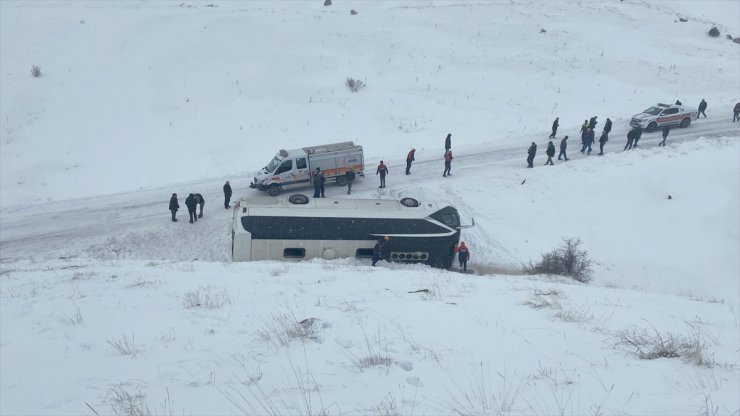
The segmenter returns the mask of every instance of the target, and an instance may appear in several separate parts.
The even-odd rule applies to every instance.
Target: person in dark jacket
[[[468,248],[463,241],[461,243],[453,248],[453,253],[457,253],[461,272],[466,274],[467,268],[467,263],[470,257],[470,252]]]
[[[612,122],[609,117],[606,121],[605,123],[603,131],[605,131],[608,135],[611,131],[612,127]]]
[[[705,119],[707,117],[705,113],[705,111],[707,107],[707,102],[703,99],[702,99],[698,107],[698,111],[697,118],[698,119],[700,115],[704,115]]]
[[[171,212],[171,218],[172,222],[177,222],[176,214],[179,209],[179,205],[176,193],[173,193],[170,200],[169,205],[169,209]]]
[[[203,210],[205,203],[203,196],[199,193],[196,193],[195,196],[199,209],[198,218],[202,218],[203,216]]]
[[[188,197],[186,198],[185,203],[187,207],[189,215],[189,221],[191,224],[197,221],[196,209],[197,209],[198,202],[194,194],[190,193]]]
[[[584,133],[582,136],[583,144],[583,146],[581,152],[582,154],[587,148],[588,150],[586,154],[589,155],[592,150],[592,144],[594,143],[595,139],[595,135],[593,129],[589,128]]]
[[[375,174],[380,176],[380,184],[379,188],[385,188],[386,184],[385,183],[385,178],[386,176],[389,172],[387,167],[382,160],[381,160],[378,166]]]
[[[594,130],[598,122],[597,120],[597,116],[593,116],[589,121],[588,128],[592,130]]]
[[[351,194],[352,185],[356,175],[353,171],[347,171],[345,175],[347,181],[347,185],[348,189],[347,194]]]
[[[738,104],[737,102],[733,109],[733,122],[739,121],[740,119],[740,101]]]
[[[453,158],[451,150],[451,149],[447,150],[444,156],[444,164],[445,168],[443,172],[443,177],[450,176],[451,176],[451,162]]]
[[[598,154],[599,156],[603,155],[603,151],[605,143],[608,141],[608,132],[604,129],[601,136],[600,137],[599,141],[600,145],[600,151]]]
[[[232,189],[231,189],[229,181],[226,181],[223,187],[224,199],[224,205],[225,209],[231,208],[230,207],[230,201],[232,194]]]
[[[682,105],[682,102],[680,100],[676,100],[675,105],[679,105],[678,106]]]
[[[637,148],[638,144],[639,141],[642,135],[643,131],[641,127],[637,127],[636,130],[633,146],[633,148]]]
[[[387,235],[382,239],[378,240],[373,248],[372,266],[375,267],[377,262],[382,259],[386,257],[385,252],[389,243],[390,239]]]
[[[325,178],[319,167],[317,167],[314,176],[313,181],[314,189],[314,193],[313,198],[319,198],[324,197],[324,188]]]
[[[589,120],[584,120],[584,122],[581,127],[580,132],[583,133],[585,132],[589,125]]]
[[[415,161],[415,153],[416,149],[412,148],[407,155],[406,162],[406,175],[409,175],[412,162]]]
[[[562,160],[561,157],[563,157],[565,161],[568,161],[567,154],[566,149],[567,151],[567,143],[568,137],[567,135],[561,140],[560,145],[560,150],[558,158],[558,160]]]
[[[663,141],[659,142],[659,146],[665,146],[666,144],[666,140],[669,134],[670,128],[667,124],[663,129],[662,132],[662,140]]]
[[[448,134],[445,139],[445,152],[451,149],[451,133],[448,133]]]
[[[545,165],[554,165],[552,158],[555,154],[555,147],[552,141],[549,141],[546,151],[546,153],[548,157],[546,162]]]
[[[631,150],[633,147],[635,139],[637,135],[638,130],[641,130],[640,127],[635,127],[627,133],[627,143],[624,148],[623,150]]]
[[[533,161],[536,154],[537,148],[536,142],[532,142],[530,147],[528,149],[528,156],[527,158],[528,168],[533,168]]]
[[[559,116],[558,118],[557,116],[552,125],[552,132],[549,138],[555,138],[557,130],[559,126]]]

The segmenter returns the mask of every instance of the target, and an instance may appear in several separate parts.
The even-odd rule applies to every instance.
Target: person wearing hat
[[[223,184],[224,201],[224,205],[225,209],[231,208],[230,207],[230,201],[232,194],[232,190],[229,181],[226,181],[224,185]]]
[[[470,252],[468,248],[465,244],[465,242],[459,242],[461,243],[453,248],[453,252],[458,254],[458,258],[461,272],[466,274],[467,268],[467,262],[470,257]]]
[[[190,193],[188,197],[186,198],[185,203],[188,209],[189,217],[189,221],[191,224],[197,221],[197,216],[196,211],[198,202],[194,194]]]
[[[416,150],[417,149],[413,148],[408,152],[406,160],[406,175],[409,175],[412,162],[415,161],[415,152]]]
[[[375,267],[377,262],[384,257],[384,253],[388,244],[389,244],[390,239],[387,235],[383,238],[378,240],[373,248],[372,266]]]
[[[325,177],[318,166],[314,175],[314,198],[320,198],[318,197],[324,198],[324,191]]]
[[[177,222],[176,214],[179,208],[179,205],[176,193],[173,193],[170,200],[169,205],[169,211],[170,209],[172,215],[171,217],[171,221],[173,222]]]
[[[531,145],[528,150],[528,156],[527,158],[528,168],[533,168],[533,161],[536,154],[537,148],[536,142],[532,142]]]

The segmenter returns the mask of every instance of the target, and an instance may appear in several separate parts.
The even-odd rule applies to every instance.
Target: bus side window
[[[362,248],[356,250],[356,257],[359,258],[372,258],[373,254],[373,249],[371,248]]]
[[[298,158],[296,161],[296,168],[299,169],[303,169],[307,168],[306,158]]]
[[[286,258],[304,258],[305,256],[305,248],[285,248],[284,251],[283,256]]]

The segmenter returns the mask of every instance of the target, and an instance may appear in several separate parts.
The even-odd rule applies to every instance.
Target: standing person
[[[388,235],[383,238],[378,240],[373,248],[372,266],[375,267],[377,262],[385,257],[385,251],[390,239]]]
[[[733,113],[733,122],[740,120],[740,102],[739,102],[734,106]]]
[[[199,207],[199,211],[198,218],[202,218],[203,216],[203,210],[205,203],[203,196],[199,193],[196,193],[195,196],[197,203]]]
[[[557,130],[559,126],[559,116],[558,118],[557,116],[552,125],[552,132],[549,138],[555,138]]]
[[[637,132],[638,127],[635,127],[627,133],[627,143],[624,148],[623,150],[631,150],[633,146],[633,143],[635,139]]]
[[[412,162],[415,161],[415,153],[416,149],[412,148],[407,155],[406,162],[406,175],[409,175]]]
[[[580,132],[583,133],[585,132],[588,127],[589,123],[589,120],[584,120],[584,122],[581,127]]]
[[[707,102],[703,99],[702,99],[698,107],[698,111],[697,118],[698,119],[700,115],[704,115],[705,119],[706,117],[705,111],[707,107]]]
[[[546,151],[546,153],[548,157],[546,162],[545,165],[554,165],[552,158],[555,154],[555,147],[552,141],[549,141]]]
[[[558,160],[562,160],[561,157],[564,157],[564,161],[568,161],[566,150],[567,150],[567,143],[568,137],[567,135],[561,140],[560,145],[560,152],[558,158]]]
[[[379,188],[385,188],[385,178],[386,176],[389,172],[387,167],[381,159],[376,171],[376,175],[380,175],[380,184]]]
[[[588,150],[587,155],[589,155],[592,150],[592,144],[594,143],[595,139],[595,135],[593,129],[590,128],[589,127],[583,135],[583,146],[581,152],[582,154],[587,148]]]
[[[451,133],[448,133],[448,134],[445,139],[445,152],[446,152],[451,149]]]
[[[177,222],[176,214],[179,209],[179,205],[176,193],[173,193],[170,200],[169,205],[169,211],[170,209],[172,215],[171,218],[172,222]]]
[[[187,207],[189,215],[189,221],[192,225],[192,223],[197,222],[197,218],[196,211],[198,202],[196,198],[193,193],[190,193],[188,197],[186,198],[185,203]]]
[[[667,125],[663,128],[662,133],[662,140],[659,144],[659,146],[665,146],[666,144],[666,140],[669,134],[670,127]]]
[[[451,176],[451,171],[450,173],[451,167],[451,162],[453,158],[451,150],[447,150],[444,156],[444,162],[445,168],[443,173],[443,177],[450,176]]]
[[[589,121],[588,128],[592,130],[594,130],[598,122],[597,120],[597,116],[593,116]]]
[[[315,198],[320,198],[321,196],[321,178],[323,175],[319,167],[317,167],[313,176],[314,195],[312,196]]]
[[[608,135],[611,131],[612,127],[612,122],[609,117],[606,121],[605,123],[603,131],[607,133]]]
[[[225,209],[231,208],[230,207],[230,201],[232,194],[232,189],[231,189],[229,181],[226,181],[223,187],[224,199],[224,205]]]
[[[533,168],[533,161],[536,154],[537,148],[536,142],[532,142],[530,147],[528,149],[528,156],[527,158],[528,168]]]
[[[354,172],[350,170],[351,171],[347,171],[345,175],[346,177],[348,189],[347,194],[351,194],[351,192],[353,181],[355,178],[355,174]]]
[[[603,155],[603,151],[605,143],[608,141],[608,133],[605,128],[602,133],[599,140],[600,146],[600,151],[598,154],[599,156]]]
[[[638,144],[638,142],[640,139],[643,132],[642,128],[638,126],[636,129],[636,131],[634,141],[633,148],[637,148]]]
[[[468,248],[463,241],[461,243],[453,248],[453,252],[458,254],[458,258],[461,272],[466,274],[467,268],[467,262],[470,257],[470,252]]]

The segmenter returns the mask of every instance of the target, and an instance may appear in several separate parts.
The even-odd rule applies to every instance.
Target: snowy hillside
[[[154,2],[2,1],[0,10],[0,415],[134,414],[407,415],[740,415],[740,123],[732,123],[732,108],[740,99],[740,48],[724,35],[740,36],[740,1],[339,1],[325,8],[322,1]],[[352,197],[394,199],[406,196],[451,204],[476,225],[462,232],[472,251],[471,274],[383,262],[373,269],[366,260],[231,263],[231,210],[223,210],[221,184],[230,179],[235,197],[270,197],[247,187],[254,171],[266,164],[278,150],[347,140],[363,145],[369,175],[356,181]],[[657,147],[661,133],[645,133],[636,150],[623,151],[630,116],[658,102],[682,101],[695,107],[703,97],[709,104],[706,115],[687,128],[671,130],[666,147]],[[593,261],[594,280],[586,285],[564,277],[521,275],[521,265],[560,245],[564,238],[579,238]],[[207,201],[204,218],[195,224],[170,222],[166,205],[171,193],[201,192]],[[615,121],[603,157],[580,154],[579,127],[584,118]],[[554,117],[561,118],[556,141],[570,135],[569,159],[546,167],[544,152]],[[452,133],[453,176],[442,177],[443,139]],[[378,190],[374,167],[381,158],[389,165],[388,188]],[[525,169],[526,149],[533,140],[540,146],[534,169]],[[411,175],[403,175],[405,154],[413,146],[417,151]],[[349,76],[367,85],[354,94],[344,84]],[[329,185],[328,198],[346,198],[346,188]],[[719,39],[705,35],[712,25],[722,30]]]

